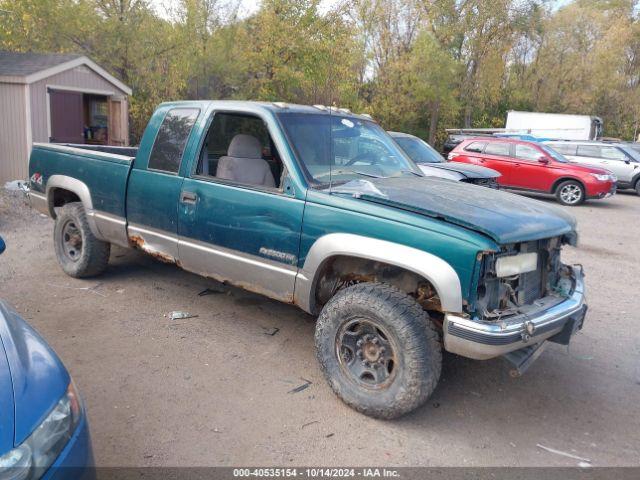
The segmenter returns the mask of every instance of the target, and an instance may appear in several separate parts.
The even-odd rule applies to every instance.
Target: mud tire
[[[324,306],[316,324],[315,341],[318,361],[329,384],[338,397],[355,410],[372,417],[384,419],[397,418],[415,409],[424,403],[436,388],[441,372],[442,348],[438,332],[426,311],[410,296],[390,285],[375,283],[360,283],[341,290]],[[395,375],[384,388],[371,388],[363,385],[351,375],[340,357],[339,332],[354,318],[368,319],[383,329],[394,347],[394,356],[397,360]]]

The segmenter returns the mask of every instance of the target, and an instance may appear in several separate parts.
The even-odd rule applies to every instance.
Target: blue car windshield
[[[569,163],[569,160],[563,155],[557,151],[550,147],[541,143],[539,144],[538,144],[543,150],[555,160],[559,162],[565,163]]]
[[[304,168],[314,184],[321,187],[331,183],[344,183],[355,179],[406,176],[423,176],[419,169],[384,130],[374,122],[360,118],[322,113],[281,112],[277,114],[299,162]]]
[[[423,140],[415,137],[393,137],[394,139],[412,160],[417,163],[442,163],[446,161],[436,150]]]

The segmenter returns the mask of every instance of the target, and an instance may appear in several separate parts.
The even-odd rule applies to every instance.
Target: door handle
[[[180,196],[180,201],[181,203],[190,204],[195,204],[197,201],[197,194],[193,192],[183,191]]]

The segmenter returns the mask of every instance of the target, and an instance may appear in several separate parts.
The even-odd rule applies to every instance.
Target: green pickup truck
[[[504,192],[423,175],[386,132],[369,117],[330,107],[231,101],[193,101],[162,104],[153,115],[138,148],[35,144],[30,159],[29,197],[33,207],[55,219],[54,242],[58,262],[66,273],[77,278],[98,275],[107,267],[111,244],[136,248],[183,269],[295,305],[318,318],[315,339],[319,363],[332,389],[350,406],[368,415],[383,418],[398,417],[425,402],[439,382],[443,350],[474,359],[506,358],[516,375],[523,372],[549,341],[565,344],[582,325],[586,311],[582,269],[560,263],[562,245],[577,243],[576,221],[560,208]]]

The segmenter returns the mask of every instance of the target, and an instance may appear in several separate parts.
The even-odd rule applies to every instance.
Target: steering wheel
[[[368,162],[368,165],[376,165],[379,161],[379,157],[371,152],[365,152],[358,155],[353,158],[344,165],[347,166],[351,166],[360,161]]]

